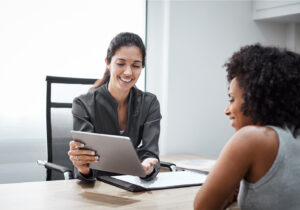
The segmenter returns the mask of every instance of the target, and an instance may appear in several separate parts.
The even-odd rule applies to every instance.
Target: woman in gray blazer
[[[145,64],[145,56],[146,52],[144,44],[142,40],[138,35],[131,33],[121,33],[113,38],[107,51],[107,55],[105,59],[106,65],[106,70],[102,79],[98,81],[95,87],[86,94],[80,96],[74,99],[72,111],[73,115],[73,130],[115,135],[121,135],[130,137],[140,159],[143,167],[147,175],[145,179],[151,179],[155,177],[159,171],[159,153],[158,144],[160,129],[160,124],[161,116],[159,103],[155,95],[139,90],[135,85]],[[101,161],[101,157],[96,156],[94,151],[79,148],[85,147],[81,143],[73,140],[70,143],[69,157],[76,169],[76,174],[79,179],[86,181],[92,181],[100,174],[105,174],[105,172],[90,169],[88,164]]]

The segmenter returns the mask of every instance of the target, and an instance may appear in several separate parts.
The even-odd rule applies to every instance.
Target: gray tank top
[[[238,199],[238,205],[243,210],[300,210],[300,129],[296,130],[284,129],[272,126],[268,126],[277,132],[279,139],[279,149],[275,161],[267,173],[259,180],[255,183],[250,183],[243,179],[240,184],[240,189]]]

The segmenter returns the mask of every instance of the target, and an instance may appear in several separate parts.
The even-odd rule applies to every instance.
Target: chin
[[[126,84],[121,81],[119,83],[119,88],[122,89],[129,89],[131,87],[130,84]]]
[[[237,127],[233,122],[231,125],[235,130],[236,131],[240,128],[238,127]]]

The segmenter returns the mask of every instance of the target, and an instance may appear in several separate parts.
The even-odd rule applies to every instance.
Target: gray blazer
[[[123,134],[122,135],[130,137],[133,144],[141,161],[149,157],[153,157],[159,159],[159,152],[158,143],[160,131],[160,124],[161,116],[159,103],[155,95],[147,92],[143,92],[135,87],[132,87],[129,94],[127,110],[127,124]],[[108,91],[108,83],[90,91],[86,94],[76,97],[73,101],[72,111],[73,117],[73,130],[115,135],[121,135],[119,126],[117,109],[118,103]],[[75,169],[75,174],[80,180],[89,181],[95,180],[95,177],[108,173],[102,171],[92,170],[88,176],[84,176]],[[154,172],[146,177],[147,180],[155,177],[159,171],[159,163],[154,166]]]

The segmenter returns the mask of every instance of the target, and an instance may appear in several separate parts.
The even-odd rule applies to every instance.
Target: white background
[[[0,69],[1,73],[0,80],[0,140],[5,141],[9,139],[40,139],[46,137],[46,122],[45,118],[46,86],[45,75],[92,78],[98,78],[102,77],[105,67],[104,61],[110,40],[119,32],[128,31],[138,33],[144,40],[145,34],[145,1],[141,0],[54,0],[0,0]],[[144,89],[144,74],[142,74],[137,87]]]

